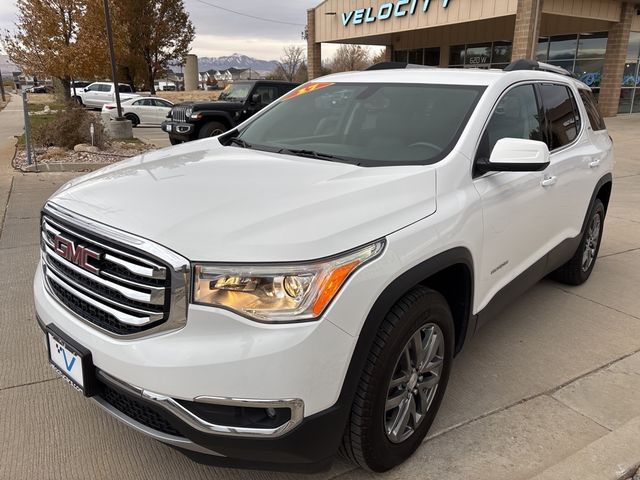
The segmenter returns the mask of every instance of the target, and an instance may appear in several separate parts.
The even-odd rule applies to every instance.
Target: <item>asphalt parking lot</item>
[[[598,263],[590,281],[581,287],[569,288],[545,279],[479,332],[469,347],[456,360],[444,404],[428,439],[407,463],[376,479],[463,479],[570,478],[617,478],[609,476],[633,455],[640,457],[640,224],[640,116],[608,120],[616,146],[616,179]],[[31,284],[39,253],[38,221],[41,205],[71,174],[23,174],[10,171],[6,138],[9,112],[0,114],[0,174],[0,210],[9,197],[0,235],[0,343],[3,361],[0,367],[0,478],[239,479],[309,478],[351,480],[374,477],[338,459],[330,471],[312,476],[218,468],[195,464],[171,449],[121,425],[55,375],[47,363],[43,336],[35,321]],[[151,138],[167,136],[158,129],[137,128],[134,134]],[[569,464],[577,458],[583,458],[583,476]],[[617,453],[604,456],[615,444]]]
[[[170,146],[168,135],[159,128],[161,127],[149,126],[139,126],[133,129],[134,138],[135,137],[146,143],[152,144],[160,148]]]

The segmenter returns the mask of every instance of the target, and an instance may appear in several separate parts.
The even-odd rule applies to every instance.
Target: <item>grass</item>
[[[112,143],[117,143],[136,144],[145,144],[140,139],[133,137],[134,138],[122,139],[112,140]]]
[[[45,105],[49,106],[51,110],[61,110],[65,108],[65,105],[61,103],[54,103],[56,102],[48,103],[32,103],[29,98],[28,105],[28,112],[39,112],[44,109]]]
[[[45,115],[31,116],[29,117],[31,129],[38,128],[46,124],[52,120],[55,116],[55,114],[49,114]],[[18,137],[18,147],[25,147],[25,134],[23,134]]]

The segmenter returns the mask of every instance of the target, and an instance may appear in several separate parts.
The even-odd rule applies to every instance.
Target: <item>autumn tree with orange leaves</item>
[[[21,67],[26,74],[52,77],[58,80],[61,86],[60,93],[67,100],[70,96],[70,80],[75,79],[109,78],[110,74],[102,0],[16,0],[18,15],[14,32],[5,31],[1,37],[2,44],[12,61]],[[188,52],[195,34],[195,30],[181,0],[138,0],[116,1],[111,0],[111,4],[114,39],[119,76],[133,85],[143,79],[146,88],[155,94],[154,83],[156,76],[168,68],[169,62],[180,62]]]

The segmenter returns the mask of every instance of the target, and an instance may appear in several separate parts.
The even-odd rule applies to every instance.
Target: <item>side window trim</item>
[[[538,92],[538,85],[540,82],[527,80],[509,85],[509,87],[503,90],[493,105],[489,114],[486,118],[480,134],[477,139],[471,168],[472,179],[474,180],[478,178],[499,173],[501,172],[488,172],[481,175],[477,174],[475,167],[478,157],[481,143],[487,129],[496,110],[502,99],[514,89],[527,85],[532,87],[535,95],[539,113],[540,116],[544,113],[539,110],[543,109],[541,97]],[[540,118],[541,127],[543,130],[543,139],[546,138],[543,125],[547,123],[542,115]]]
[[[544,117],[544,121],[546,125],[545,131],[548,136],[546,141],[548,148],[551,142],[551,124],[546,115],[546,108],[544,108],[544,97],[541,93],[540,86],[545,85],[561,86],[567,89],[569,95],[572,100],[574,112],[577,106],[575,95],[573,90],[570,85],[563,83],[544,81],[537,82],[537,83],[540,94],[541,104],[543,108]],[[582,135],[585,127],[585,123],[581,115],[579,116],[580,122],[580,128],[577,132],[576,137],[571,142],[554,149],[549,148],[550,155],[560,152],[578,142]],[[578,107],[578,113],[580,113]]]

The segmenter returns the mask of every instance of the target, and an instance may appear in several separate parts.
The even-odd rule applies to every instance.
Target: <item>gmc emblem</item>
[[[97,275],[99,273],[99,269],[95,267],[88,262],[89,257],[96,260],[100,260],[100,254],[90,249],[80,245],[76,246],[71,240],[59,235],[54,235],[53,239],[54,243],[54,249],[57,254],[76,265],[88,271]]]

